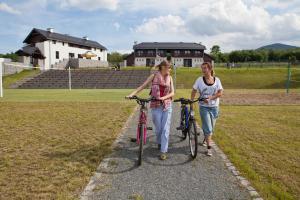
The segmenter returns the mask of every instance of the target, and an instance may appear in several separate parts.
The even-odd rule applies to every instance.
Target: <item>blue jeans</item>
[[[202,123],[202,129],[204,133],[205,136],[208,136],[212,134],[219,114],[219,107],[210,107],[200,106],[200,115]]]
[[[155,108],[152,109],[152,120],[154,125],[154,129],[157,137],[157,143],[160,144],[161,144],[161,149],[160,149],[162,153],[166,153],[168,150],[169,136],[171,120],[172,110],[172,105],[171,105],[164,111],[162,106]]]

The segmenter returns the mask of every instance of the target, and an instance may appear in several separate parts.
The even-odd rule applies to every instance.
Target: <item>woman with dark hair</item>
[[[203,102],[199,102],[200,115],[202,123],[202,129],[204,133],[205,138],[202,145],[207,145],[207,150],[206,154],[209,156],[212,156],[211,143],[211,139],[215,125],[219,112],[219,99],[222,95],[223,89],[221,82],[219,78],[214,76],[214,71],[211,63],[205,62],[201,66],[203,76],[200,76],[195,82],[191,94],[191,99],[194,99],[198,90],[201,98],[207,99]]]
[[[143,90],[147,85],[151,83],[151,88],[150,95],[156,98],[156,101],[151,101],[150,106],[152,114],[152,119],[154,126],[154,128],[157,138],[158,149],[161,151],[160,158],[162,160],[168,159],[166,154],[168,150],[169,136],[171,120],[172,108],[172,98],[174,95],[174,89],[173,82],[172,78],[170,74],[171,67],[170,63],[166,61],[162,61],[158,66],[158,70],[154,73],[150,75],[144,83],[129,95],[128,94],[127,98],[134,96]]]

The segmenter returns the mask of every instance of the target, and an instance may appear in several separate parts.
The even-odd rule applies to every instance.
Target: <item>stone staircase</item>
[[[71,71],[72,88],[75,89],[86,88],[93,89],[91,88],[104,89],[104,88],[111,89],[116,89],[135,88],[141,85],[146,79],[150,74],[150,70],[125,70],[117,71],[106,69],[76,69]],[[48,70],[29,80],[25,82],[18,86],[18,88],[25,89],[60,89],[58,88],[64,89],[69,87],[68,70]]]
[[[18,88],[25,83],[28,82],[38,76],[42,73],[44,72],[40,72],[34,75],[28,76],[10,85],[9,86],[10,89],[16,89]]]

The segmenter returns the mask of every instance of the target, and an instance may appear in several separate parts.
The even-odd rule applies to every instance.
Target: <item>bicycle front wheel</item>
[[[181,123],[180,127],[181,125],[182,135],[182,140],[185,140],[187,136],[186,123],[186,114],[184,109],[181,109]]]
[[[139,167],[142,163],[143,148],[144,140],[144,124],[140,124],[139,131],[139,146],[138,161],[138,162]]]
[[[196,124],[194,120],[191,120],[189,123],[188,135],[189,139],[189,144],[191,155],[191,156],[193,159],[196,158],[197,154],[198,147],[197,143],[198,145],[198,140],[197,129]]]

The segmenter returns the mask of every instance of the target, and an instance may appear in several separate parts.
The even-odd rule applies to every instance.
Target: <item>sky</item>
[[[121,53],[128,53],[132,51],[132,47],[135,41],[140,42],[192,42],[201,43],[206,46],[208,53],[213,45],[219,45],[223,52],[244,49],[255,49],[261,46],[273,43],[283,43],[291,45],[300,46],[300,0],[188,0],[4,0],[0,0],[0,53],[14,52],[22,47],[25,38],[33,28],[46,29],[51,26],[56,32],[79,37],[87,36],[105,46],[110,52],[117,51]]]

